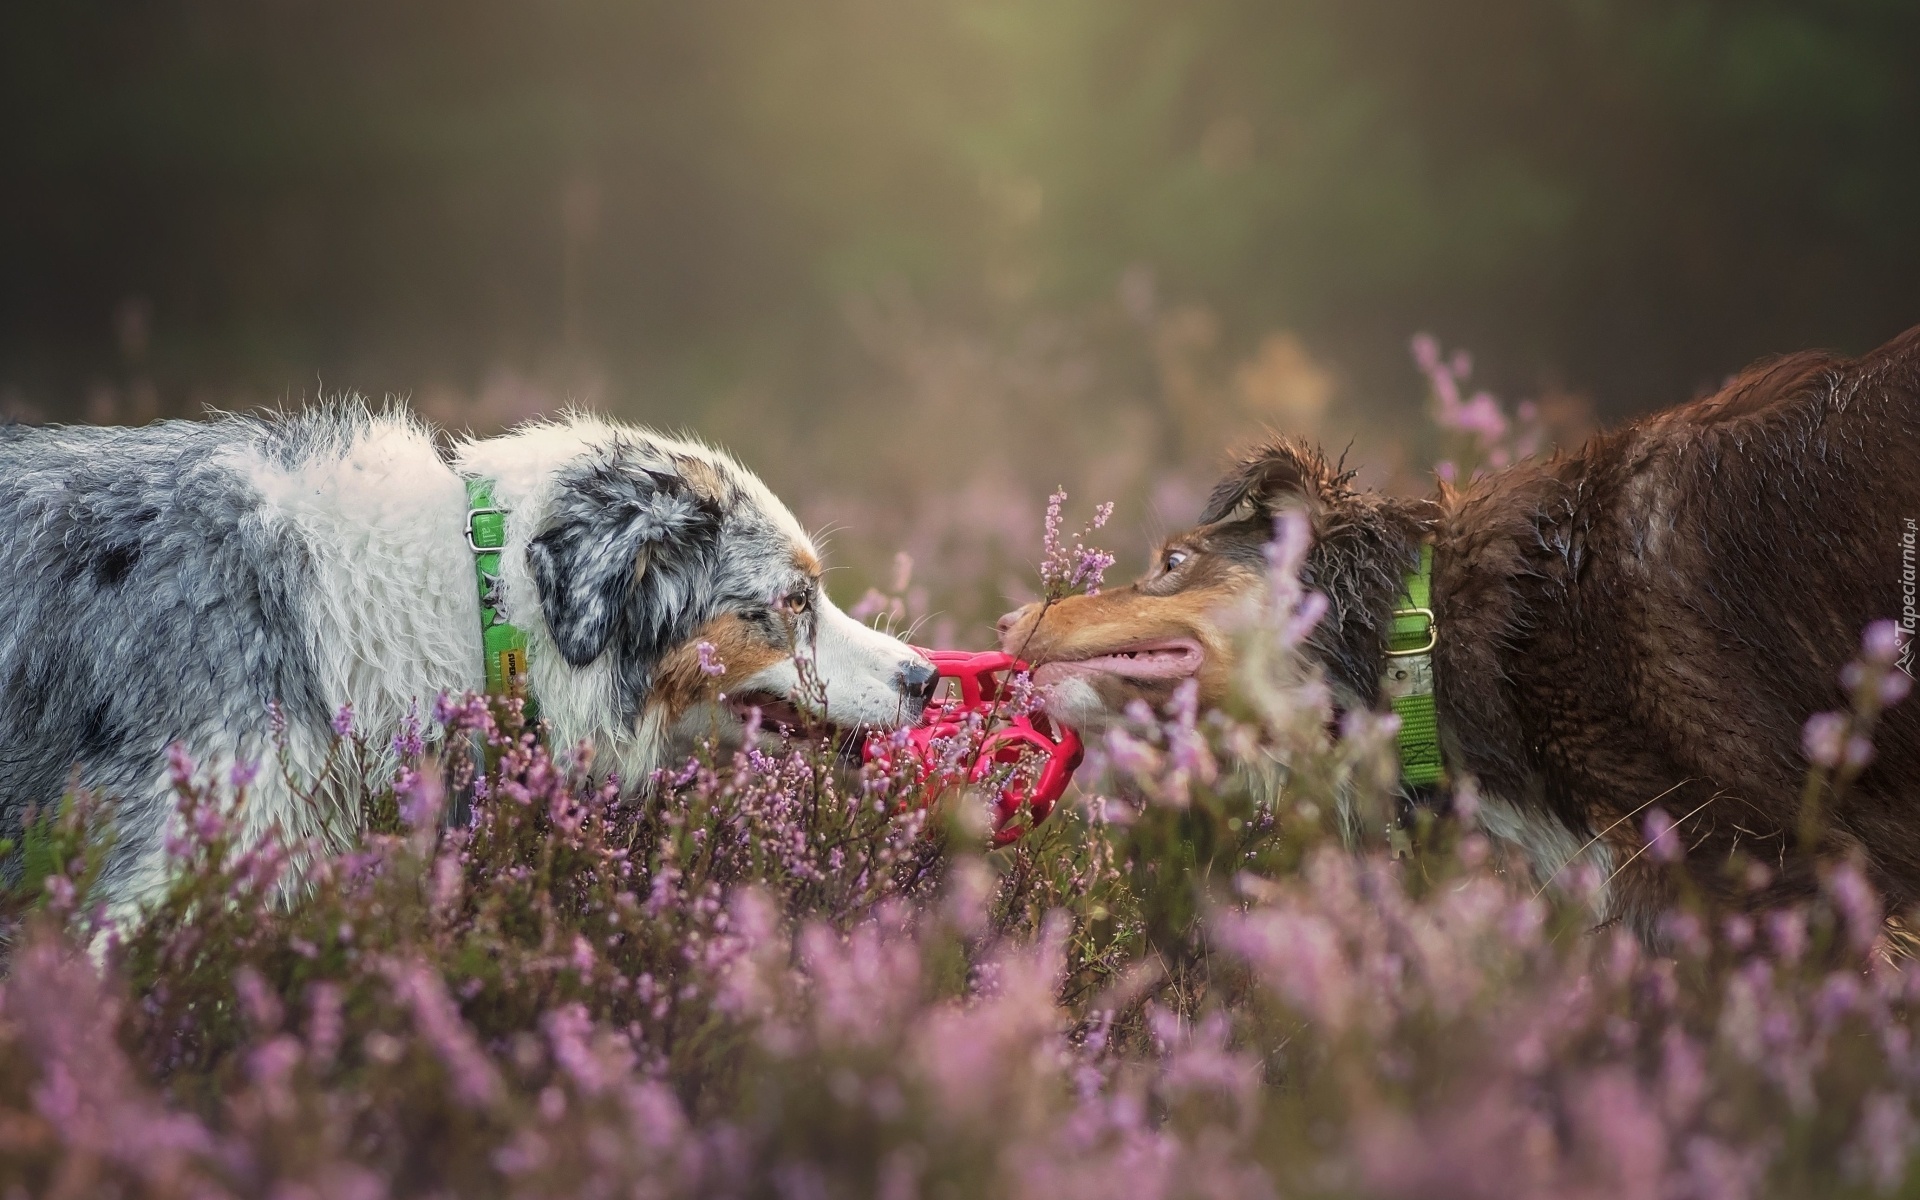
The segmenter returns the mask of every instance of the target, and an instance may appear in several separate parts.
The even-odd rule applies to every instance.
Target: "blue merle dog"
[[[938,680],[916,652],[841,613],[822,590],[819,552],[787,507],[733,458],[702,445],[581,415],[438,449],[433,431],[407,416],[347,403],[294,416],[165,422],[141,428],[0,428],[0,517],[11,531],[14,561],[0,585],[0,835],[16,833],[27,810],[54,804],[74,784],[117,801],[103,895],[119,915],[133,915],[167,885],[166,830],[174,815],[166,752],[177,743],[211,773],[273,756],[270,708],[283,713],[286,766],[261,772],[240,815],[246,835],[341,836],[341,822],[285,778],[312,778],[326,758],[334,716],[347,705],[375,745],[441,694],[482,690],[481,598],[468,537],[468,478],[485,478],[507,518],[494,600],[527,635],[526,680],[556,745],[591,744],[597,768],[640,781],[703,735],[739,736],[750,708],[777,722],[824,697],[829,722],[847,728],[915,722]]]

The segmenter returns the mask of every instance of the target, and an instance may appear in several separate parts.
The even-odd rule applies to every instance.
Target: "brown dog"
[[[1814,854],[1799,845],[1803,725],[1811,714],[1848,705],[1838,678],[1871,621],[1901,617],[1910,637],[1915,603],[1915,522],[1920,519],[1920,328],[1855,362],[1808,352],[1754,367],[1715,395],[1595,437],[1577,451],[1514,467],[1426,501],[1407,501],[1355,489],[1313,449],[1278,439],[1246,458],[1216,488],[1198,526],[1167,541],[1149,574],[1128,587],[1019,610],[1001,621],[1003,646],[1033,660],[1052,712],[1065,723],[1096,727],[1135,698],[1159,705],[1183,679],[1196,677],[1203,702],[1217,704],[1230,684],[1232,641],[1222,624],[1237,599],[1264,585],[1263,556],[1277,510],[1303,507],[1314,529],[1305,582],[1327,595],[1331,609],[1310,644],[1342,705],[1379,707],[1390,615],[1424,539],[1433,542],[1434,680],[1442,749],[1451,776],[1477,780],[1486,827],[1523,849],[1543,881],[1584,856],[1612,880],[1600,903],[1645,930],[1669,899],[1668,874],[1643,851],[1642,812],[1651,801],[1675,817],[1697,883],[1722,901],[1764,905],[1809,893],[1817,860],[1855,853],[1896,911],[1920,900],[1920,699],[1893,708],[1879,725],[1875,759],[1824,820]],[[1771,880],[1756,890],[1724,868],[1736,855],[1768,866]]]

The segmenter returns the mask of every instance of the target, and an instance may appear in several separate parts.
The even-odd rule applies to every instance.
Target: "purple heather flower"
[[[1659,1084],[1663,1109],[1668,1120],[1679,1127],[1689,1121],[1709,1091],[1710,1083],[1704,1051],[1683,1029],[1669,1026],[1662,1036],[1662,1064]]]
[[[530,1128],[522,1127],[508,1138],[506,1144],[495,1150],[490,1159],[492,1165],[502,1173],[509,1176],[526,1175],[538,1170],[549,1162],[552,1154],[547,1140]]]
[[[1678,862],[1684,855],[1684,848],[1676,824],[1662,808],[1655,807],[1648,812],[1644,822],[1647,857],[1652,861],[1665,863]]]
[[[1867,737],[1855,735],[1847,738],[1843,756],[1843,760],[1846,766],[1857,770],[1866,767],[1873,759],[1876,752],[1872,743]]]
[[[547,1037],[555,1062],[584,1096],[595,1097],[610,1093],[628,1077],[634,1065],[633,1051],[618,1034],[597,1031],[584,1006],[573,1002],[549,1011],[541,1018],[541,1026]]]
[[[352,703],[348,702],[341,705],[332,718],[330,723],[333,733],[337,736],[343,738],[351,736],[354,731],[354,713]]]
[[[1507,434],[1509,426],[1507,419],[1490,393],[1481,392],[1449,411],[1443,411],[1440,422],[1443,426],[1476,435],[1484,446],[1491,447]]]
[[[1842,970],[1828,975],[1814,996],[1809,1007],[1816,1025],[1824,1031],[1830,1031],[1842,1021],[1855,1012],[1862,998],[1863,990],[1860,980],[1848,971]]]
[[[1868,1096],[1862,1105],[1855,1139],[1849,1150],[1856,1174],[1865,1177],[1882,1195],[1898,1191],[1907,1177],[1907,1167],[1920,1134],[1907,1100],[1901,1095],[1885,1092],[1878,1092]]]
[[[1679,908],[1662,914],[1658,923],[1658,930],[1662,938],[1680,954],[1687,957],[1702,957],[1711,948],[1704,923],[1697,914]]]
[[[1293,612],[1286,618],[1277,632],[1281,645],[1288,647],[1297,647],[1302,645],[1319,625],[1329,610],[1330,603],[1326,594],[1317,592],[1308,592],[1301,596]]]
[[[1797,963],[1806,948],[1808,939],[1806,913],[1798,908],[1776,909],[1767,914],[1765,920],[1769,940],[1774,948],[1775,955],[1784,963]]]
[[[1856,949],[1862,951],[1869,949],[1880,935],[1885,915],[1880,898],[1857,865],[1849,860],[1836,866],[1825,880],[1825,889],[1846,921],[1849,934]]]
[[[709,677],[717,677],[725,674],[727,670],[726,664],[718,658],[717,650],[712,643],[702,640],[696,646],[700,670]]]
[[[1735,1148],[1704,1134],[1688,1139],[1684,1152],[1685,1168],[1677,1180],[1684,1190],[1674,1193],[1704,1200],[1749,1200],[1757,1194],[1766,1169],[1769,1150],[1766,1146]]]
[[[258,1031],[271,1032],[279,1028],[284,1015],[278,996],[258,972],[249,966],[243,966],[234,974],[234,986],[241,1008],[251,1025]]]
[[[1660,1184],[1668,1148],[1668,1133],[1657,1112],[1630,1072],[1623,1068],[1603,1068],[1594,1072],[1578,1089],[1573,1106],[1575,1121],[1616,1185],[1610,1194],[1623,1197],[1643,1197],[1652,1200],[1661,1194]]]
[[[1062,553],[1060,538],[1063,505],[1068,495],[1063,486],[1049,495],[1043,526],[1043,560],[1052,561]]]
[[[236,791],[242,790],[248,787],[258,778],[261,768],[260,761],[236,758],[230,769],[229,780],[231,787]]]
[[[1121,775],[1136,781],[1151,779],[1157,772],[1161,761],[1158,752],[1148,743],[1122,729],[1108,729],[1101,744],[1111,768]]]
[[[174,742],[167,747],[166,756],[171,784],[177,790],[182,790],[192,787],[196,765],[183,742]]]
[[[1415,338],[1411,348],[1416,363],[1427,381],[1434,403],[1431,417],[1441,430],[1470,436],[1487,466],[1498,469],[1539,451],[1547,441],[1538,404],[1524,401],[1517,406],[1518,421],[1511,420],[1497,398],[1484,390],[1463,398],[1463,385],[1471,373],[1472,359],[1463,349],[1444,359],[1438,343],[1428,334]],[[1436,473],[1447,482],[1454,482],[1458,472],[1454,462],[1436,464]]]
[[[185,1159],[214,1151],[213,1137],[193,1116],[168,1111],[146,1088],[117,1042],[118,1006],[104,991],[98,969],[83,956],[71,953],[51,938],[35,937],[18,946],[0,1000],[6,1014],[13,1063],[38,1064],[38,1081],[23,1087],[34,1109],[69,1153],[118,1165],[136,1178],[147,1175],[155,1185],[142,1191],[172,1190],[164,1181],[171,1177],[177,1181]]]
[[[289,1082],[302,1057],[302,1048],[298,1040],[290,1036],[280,1034],[251,1049],[246,1058],[247,1072],[266,1109],[274,1118],[284,1120],[293,1114],[295,1107],[293,1092]]]
[[[1869,625],[1863,633],[1862,642],[1863,658],[1868,662],[1882,668],[1890,667],[1897,659],[1901,646],[1902,635],[1900,627],[1892,620],[1880,620]]]
[[[445,914],[450,913],[462,894],[464,886],[464,876],[460,861],[451,854],[443,853],[434,863],[430,903],[435,912]]]
[[[400,815],[409,828],[416,830],[429,830],[439,821],[444,801],[444,789],[440,775],[436,772],[415,770],[408,768],[401,771],[395,782],[395,791],[400,807]]]
[[[1880,681],[1878,697],[1881,707],[1890,707],[1905,699],[1910,694],[1912,687],[1912,679],[1902,671],[1889,671]]]
[[[1067,494],[1063,488],[1049,496],[1043,535],[1043,557],[1040,570],[1044,590],[1048,597],[1057,599],[1078,588],[1086,588],[1090,594],[1097,593],[1107,569],[1113,565],[1114,557],[1097,548],[1085,545],[1085,534],[1103,526],[1111,515],[1113,505],[1109,502],[1099,506],[1089,527],[1076,536],[1071,547],[1066,545],[1061,532],[1062,510]]]
[[[395,756],[403,761],[417,759],[424,751],[425,747],[417,701],[410,706],[408,714],[403,718],[392,742],[392,749]]]
[[[1835,712],[1823,712],[1815,714],[1807,720],[1803,729],[1802,744],[1804,754],[1814,765],[1825,768],[1832,768],[1840,764],[1846,749],[1848,719],[1846,714]]]
[[[1442,369],[1442,353],[1440,344],[1437,338],[1430,334],[1423,332],[1413,336],[1410,344],[1412,356],[1422,371],[1431,374]]]
[[[1337,1034],[1358,1018],[1355,1002],[1359,982],[1350,970],[1338,928],[1327,916],[1299,909],[1276,909],[1222,920],[1216,930],[1224,946],[1250,963],[1261,980],[1303,1013]]]
[[[1115,556],[1099,549],[1080,547],[1077,551],[1075,560],[1068,583],[1069,587],[1083,587],[1089,595],[1097,595],[1103,582],[1105,571],[1115,564]]]
[[[501,1082],[498,1073],[463,1020],[438,973],[424,962],[388,961],[382,968],[395,992],[412,1012],[416,1028],[450,1073],[455,1086],[454,1094],[460,1103],[474,1108],[490,1106],[501,1094]]]
[[[1274,520],[1274,536],[1266,551],[1271,572],[1296,579],[1305,565],[1306,556],[1311,544],[1311,523],[1306,513],[1296,508],[1287,508],[1276,514]]]
[[[875,588],[869,587],[859,600],[849,607],[847,612],[854,620],[865,623],[890,610],[892,599]],[[702,642],[700,646],[708,646],[708,643]],[[705,659],[701,665],[705,670]],[[721,672],[708,672],[715,675]]]

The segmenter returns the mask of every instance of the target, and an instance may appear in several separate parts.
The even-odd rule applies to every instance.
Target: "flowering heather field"
[[[177,754],[179,884],[139,930],[103,931],[87,893],[101,856],[97,802],[80,796],[30,826],[0,910],[11,936],[0,1000],[0,1196],[1057,1197],[1738,1197],[1914,1194],[1920,974],[1891,955],[1880,905],[1857,871],[1836,863],[1818,902],[1758,918],[1708,914],[1683,897],[1661,924],[1662,952],[1585,916],[1598,877],[1528,878],[1476,829],[1470,791],[1449,818],[1391,827],[1391,724],[1360,715],[1331,732],[1328,693],[1296,651],[1326,606],[1295,583],[1306,530],[1283,521],[1273,551],[1271,599],[1248,619],[1245,675],[1231,712],[1197,715],[1188,696],[1097,741],[1069,802],[1013,847],[988,853],[980,798],[953,794],[924,809],[912,779],[881,764],[855,768],[824,739],[701,755],[663,777],[647,803],[598,784],[576,751],[553,756],[481,701],[447,698],[388,743],[362,736],[343,712],[334,769],[398,759],[393,786],[362,790],[356,833],[337,846],[236,843],[251,770],[210,779]],[[1904,692],[1878,628],[1847,677],[1856,705],[1809,723],[1810,798],[1843,789],[1869,753],[1873,716]],[[1449,430],[1484,460],[1519,435],[1503,414],[1452,392]],[[1049,585],[1097,586],[1104,555],[1054,527]],[[1686,853],[1667,813],[1642,812],[1645,853],[1680,870]],[[1468,365],[1433,349],[1424,365],[1456,387]],[[470,825],[447,820],[454,796],[471,798]],[[1345,810],[1359,830],[1355,848],[1335,836]],[[1731,865],[1760,883],[1765,863]]]

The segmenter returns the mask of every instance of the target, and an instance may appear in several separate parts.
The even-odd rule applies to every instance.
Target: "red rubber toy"
[[[934,743],[963,736],[969,716],[977,713],[990,722],[1001,722],[986,735],[965,779],[979,781],[998,765],[1015,763],[1034,753],[1046,756],[1030,789],[1022,778],[1011,779],[997,795],[993,845],[1006,846],[1044,818],[1064,792],[1084,754],[1082,743],[1072,730],[1053,725],[1043,714],[1017,714],[1001,711],[1009,698],[1005,674],[1027,670],[1027,665],[1007,653],[921,650],[943,678],[956,680],[960,696],[930,701],[919,725],[905,732],[907,747],[918,761],[928,803],[942,790],[963,780],[945,765]],[[887,759],[895,752],[895,734],[873,734],[862,747],[864,760]],[[1024,805],[1032,822],[1015,824]]]

